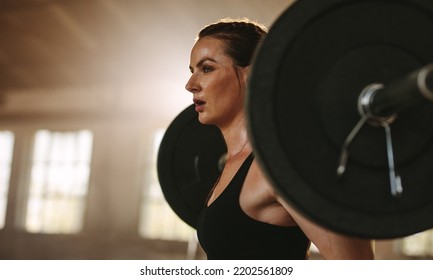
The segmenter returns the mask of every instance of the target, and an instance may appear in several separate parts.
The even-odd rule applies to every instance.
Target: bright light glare
[[[72,233],[79,232],[82,227],[82,218],[85,206],[85,198],[87,194],[90,171],[90,166],[93,136],[91,132],[86,130],[75,132],[51,132],[47,130],[41,130],[36,133],[29,192],[29,197],[27,206],[26,229],[30,232],[59,233]]]
[[[14,135],[11,131],[0,131],[0,229],[4,227],[6,214],[7,200],[9,185],[10,178],[12,157],[13,153]]]

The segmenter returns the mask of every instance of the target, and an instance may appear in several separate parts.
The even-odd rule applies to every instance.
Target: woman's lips
[[[204,107],[206,103],[206,102],[200,99],[194,98],[193,101],[194,105],[195,103],[195,108],[196,112],[200,112],[199,113],[204,111]]]

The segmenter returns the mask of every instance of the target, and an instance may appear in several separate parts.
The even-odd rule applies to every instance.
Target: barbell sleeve
[[[374,117],[387,117],[405,110],[414,107],[427,101],[433,102],[433,64],[430,64],[412,73],[405,78],[391,83],[382,87],[376,87],[370,96],[370,100],[363,106],[368,106],[368,108],[364,108]]]

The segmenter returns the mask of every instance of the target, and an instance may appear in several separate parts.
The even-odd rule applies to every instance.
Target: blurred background
[[[162,135],[172,120],[185,108],[192,103],[192,96],[183,88],[189,76],[189,53],[197,33],[204,25],[225,17],[248,17],[269,26],[294,1],[282,0],[222,0],[214,1],[182,0],[0,0],[0,259],[201,259],[205,257],[197,242],[194,230],[181,221],[166,204],[161,193],[156,173],[156,156]],[[406,238],[376,241],[377,259],[424,259],[433,257],[433,236],[430,231]],[[314,249],[311,258],[321,258]]]

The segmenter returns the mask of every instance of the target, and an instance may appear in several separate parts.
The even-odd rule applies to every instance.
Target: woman
[[[234,20],[226,19],[210,25],[201,30],[191,52],[190,65],[191,76],[185,88],[193,94],[193,99],[200,123],[216,125],[221,131],[227,145],[228,154],[226,163],[221,175],[211,192],[204,208],[200,215],[197,228],[199,240],[209,259],[307,259],[311,240],[318,248],[322,256],[328,259],[373,259],[372,242],[344,236],[330,231],[313,223],[298,213],[278,196],[260,169],[252,153],[252,147],[248,139],[244,106],[248,75],[254,51],[266,35],[266,28],[249,20]]]

